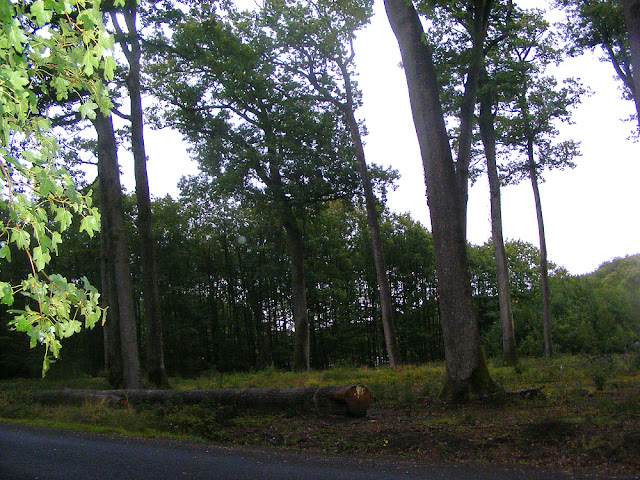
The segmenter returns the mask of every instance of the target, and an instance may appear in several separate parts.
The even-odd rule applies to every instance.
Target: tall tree
[[[518,361],[509,282],[509,271],[503,236],[500,185],[500,180],[498,172],[496,151],[497,137],[494,123],[495,115],[494,109],[497,103],[495,96],[495,85],[490,84],[487,72],[484,68],[479,95],[480,106],[479,121],[480,134],[485,154],[490,194],[490,202],[492,241],[496,263],[496,271],[499,305],[502,328],[503,350],[503,361],[505,365],[512,366],[517,365]]]
[[[509,165],[511,181],[519,181],[524,178],[529,178],[533,189],[540,243],[540,278],[543,307],[543,325],[546,356],[551,357],[553,352],[551,308],[546,239],[539,186],[541,173],[545,169],[561,169],[574,167],[573,159],[579,155],[578,143],[571,141],[556,142],[558,132],[555,121],[571,122],[571,108],[579,103],[584,90],[575,79],[565,79],[563,87],[558,87],[556,79],[544,75],[545,66],[559,57],[553,36],[547,32],[548,26],[538,10],[522,14],[520,34],[512,38],[508,48],[512,75],[511,82],[512,96],[503,120],[505,130],[503,141],[506,146],[518,149],[522,156]]]
[[[322,101],[329,103],[339,111],[348,127],[357,158],[364,196],[373,256],[380,298],[381,316],[389,364],[394,368],[400,360],[393,318],[392,297],[382,243],[376,199],[362,141],[361,128],[356,118],[355,113],[361,102],[356,83],[352,79],[355,56],[353,42],[356,31],[368,23],[372,14],[372,1],[336,3],[323,1],[308,2],[275,0],[265,4],[266,23],[276,32],[279,41],[293,50],[288,65],[306,79],[316,91]]]
[[[461,208],[463,202],[446,129],[440,98],[441,89],[438,83],[430,45],[424,41],[424,31],[419,17],[412,3],[401,0],[385,0],[387,15],[399,45],[406,76],[414,122],[422,156],[433,234],[440,306],[446,361],[445,396],[454,399],[463,399],[471,395],[484,395],[496,388],[490,377],[482,351],[472,296],[466,249],[465,228],[466,215]],[[486,6],[484,1],[475,1],[471,3],[479,14]],[[475,93],[471,101],[475,106]]]
[[[117,157],[117,147],[112,118],[99,112],[93,120],[98,137],[97,153],[98,159],[98,178],[100,190],[100,204],[103,221],[103,229],[101,235],[101,256],[103,289],[107,292],[107,302],[110,308],[111,321],[105,330],[105,361],[111,383],[115,386],[119,386],[121,379],[125,388],[141,388],[143,385],[138,350],[135,314],[131,282],[129,249],[123,207],[119,167]]]
[[[130,114],[128,118],[131,122],[131,143],[134,162],[134,168],[138,213],[137,217],[142,269],[142,280],[146,334],[146,364],[149,381],[154,385],[161,388],[168,388],[169,384],[164,362],[162,331],[162,321],[160,313],[160,304],[153,233],[153,222],[147,170],[147,158],[145,150],[141,76],[141,44],[137,24],[137,1],[127,1],[121,11],[126,25],[126,33],[120,26],[117,11],[110,11],[111,21],[115,27],[119,44],[128,62],[128,69],[126,83],[130,99]]]
[[[490,187],[492,232],[499,283],[498,293],[503,330],[506,363],[514,364],[517,360],[513,322],[509,294],[509,278],[502,236],[499,184],[495,155],[496,134],[493,125],[492,96],[487,84],[486,64],[491,63],[496,56],[494,50],[501,48],[513,29],[513,1],[494,2],[490,5],[485,5],[481,15],[467,6],[467,10],[457,2],[438,2],[424,1],[421,8],[433,25],[427,34],[435,49],[434,54],[438,73],[443,89],[442,99],[447,122],[457,126],[452,132],[458,148],[456,167],[459,187],[462,193],[461,209],[466,210],[466,200],[469,181],[476,178],[479,169],[473,162],[474,157],[472,145],[476,115],[475,101],[470,102],[479,85],[485,90],[479,93],[480,112],[478,118],[481,139],[484,145]],[[486,39],[480,43],[484,31]]]
[[[238,14],[229,12],[229,19],[220,18],[208,5],[197,5],[176,27],[171,40],[171,49],[156,56],[156,74],[163,79],[158,85],[157,92],[168,106],[164,118],[179,129],[192,143],[201,167],[221,193],[238,197],[249,203],[267,205],[286,233],[291,261],[292,309],[295,330],[295,345],[293,369],[309,369],[309,327],[305,280],[305,254],[303,222],[307,211],[329,199],[353,195],[357,188],[357,176],[351,147],[347,141],[347,132],[334,111],[321,108],[306,88],[298,82],[283,65],[285,53],[274,44],[253,13]]]
[[[459,191],[459,209],[463,217],[463,225],[465,238],[467,226],[467,209],[469,182],[472,171],[472,147],[476,122],[476,109],[479,80],[484,60],[488,50],[488,35],[495,36],[503,27],[505,10],[500,3],[490,0],[470,2],[421,0],[418,4],[420,13],[424,14],[431,24],[431,28],[425,33],[429,42],[433,47],[438,78],[443,89],[441,99],[447,120],[453,120],[457,126],[455,144],[455,161],[456,179]]]

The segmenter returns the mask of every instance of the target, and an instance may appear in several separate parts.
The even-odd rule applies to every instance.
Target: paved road
[[[137,439],[73,433],[13,426],[0,423],[0,480],[133,480],[147,479],[158,480],[189,480],[196,479],[219,480],[292,480],[296,479],[351,480],[400,480],[558,480],[572,478],[563,475],[541,472],[463,467],[428,466],[405,462],[366,460],[352,458],[245,449],[230,449],[194,443]]]

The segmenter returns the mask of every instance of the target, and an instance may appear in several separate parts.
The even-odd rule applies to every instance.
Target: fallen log
[[[361,384],[353,386],[342,386],[312,387],[296,389],[260,389],[256,388],[229,390],[224,389],[206,390],[146,390],[138,389],[98,391],[65,389],[42,391],[34,394],[34,399],[42,403],[53,404],[70,404],[81,405],[87,403],[105,404],[111,406],[125,405],[188,404],[202,404],[232,406],[238,408],[273,412],[285,410],[323,415],[341,415],[364,417],[371,402],[371,392]]]

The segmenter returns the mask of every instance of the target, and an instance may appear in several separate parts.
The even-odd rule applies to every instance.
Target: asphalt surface
[[[197,443],[127,438],[39,429],[0,423],[0,480],[137,480],[141,479],[170,480],[214,479],[219,480],[288,480],[297,479],[352,480],[395,479],[410,480],[558,480],[576,478],[559,473],[512,469],[465,466],[424,465],[412,462],[355,458],[346,456],[295,453],[262,449],[226,448]]]

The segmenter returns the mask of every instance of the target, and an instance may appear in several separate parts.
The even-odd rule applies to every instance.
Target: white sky
[[[638,210],[640,203],[640,145],[627,139],[634,125],[621,121],[633,112],[633,103],[620,100],[620,91],[611,65],[589,56],[568,61],[559,68],[559,76],[579,76],[594,92],[574,113],[575,125],[562,125],[562,136],[580,141],[583,155],[577,161],[577,169],[546,174],[547,181],[540,187],[549,256],[550,260],[565,267],[573,274],[590,273],[603,262],[616,257],[640,253],[640,224]],[[410,212],[413,218],[430,227],[421,160],[410,109],[404,72],[399,68],[400,56],[396,40],[389,26],[382,1],[377,0],[372,24],[359,34],[355,47],[359,75],[358,80],[364,96],[364,107],[359,111],[369,131],[365,148],[368,162],[391,166],[401,173],[398,190],[389,193],[389,207],[398,213]],[[182,176],[195,173],[198,169],[186,152],[186,146],[178,133],[167,131],[155,132],[147,130],[146,135],[150,187],[153,196],[178,195],[177,182]],[[537,224],[530,182],[526,181],[519,185],[501,189],[505,239],[521,239],[538,246]],[[488,185],[484,176],[470,189],[468,234],[470,243],[481,244],[491,238]],[[131,162],[123,157],[124,183],[128,190],[133,190]],[[518,1],[522,6],[530,6],[531,2]]]

